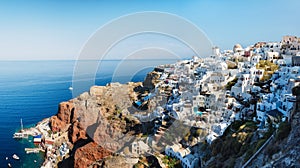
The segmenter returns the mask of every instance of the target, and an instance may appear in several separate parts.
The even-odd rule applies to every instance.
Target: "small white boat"
[[[6,157],[6,160],[8,160],[8,157]]]
[[[34,160],[35,163],[38,161]]]
[[[72,88],[70,85],[69,90],[73,90],[73,86]]]
[[[12,157],[14,158],[12,159],[19,160],[20,159],[19,156],[18,157],[15,153]]]
[[[13,166],[9,163],[8,162],[8,167],[11,168]]]

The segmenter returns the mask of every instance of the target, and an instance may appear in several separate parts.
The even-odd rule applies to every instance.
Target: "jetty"
[[[45,151],[45,150],[41,148],[25,148],[25,150],[27,154],[32,153],[46,152]]]

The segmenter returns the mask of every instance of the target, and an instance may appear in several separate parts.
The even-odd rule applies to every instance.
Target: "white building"
[[[250,62],[252,65],[253,66],[257,64],[257,62],[258,64],[261,59],[262,61],[262,56],[260,55],[255,55],[251,57]]]
[[[203,95],[196,95],[198,96],[193,96],[193,107],[205,107],[205,105],[206,97]]]
[[[253,78],[250,78],[250,74],[241,74],[241,75],[237,83],[233,86],[232,85],[231,91],[231,95],[233,95],[235,97],[240,97],[240,96],[244,98],[249,98],[252,96],[246,92],[249,90],[250,90],[251,86],[250,84],[252,80],[251,79]]]
[[[280,55],[279,52],[267,52],[267,60],[271,61],[275,60],[280,59]]]
[[[132,154],[137,155],[141,155],[146,153],[150,153],[151,150],[149,146],[142,141],[134,141],[131,146],[131,150]]]
[[[210,77],[210,81],[208,82],[213,83],[221,83],[225,81],[225,77],[222,73],[218,72],[215,72],[211,74]]]
[[[191,150],[188,148],[181,148],[183,147],[179,144],[175,144],[171,146],[167,146],[165,149],[165,154],[171,157],[173,157],[181,161],[181,164],[183,168],[195,168],[199,167],[199,158],[191,154]]]

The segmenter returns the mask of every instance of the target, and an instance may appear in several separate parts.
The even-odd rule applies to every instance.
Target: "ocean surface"
[[[22,119],[24,127],[31,127],[43,119],[56,114],[60,102],[69,100],[73,97],[72,92],[69,88],[72,84],[74,66],[76,65],[76,61],[0,61],[0,167],[7,167],[7,163],[11,163],[13,167],[25,167],[31,168],[40,167],[43,162],[43,154],[25,154],[24,147],[33,147],[32,138],[20,140],[12,139],[13,133],[20,129],[20,119]],[[147,73],[153,69],[153,66],[176,62],[176,60],[130,60],[124,61],[106,60],[101,62],[96,72],[90,72],[96,74],[94,84],[99,85],[105,85],[111,81],[125,83],[129,81],[143,81]],[[13,154],[17,154],[20,158],[20,160],[11,159]],[[119,77],[116,73],[122,74]],[[8,160],[4,159],[8,156]],[[153,65],[152,67],[148,65]],[[91,76],[87,74],[86,76]]]

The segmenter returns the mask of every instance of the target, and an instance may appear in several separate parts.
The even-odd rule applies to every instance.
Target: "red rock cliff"
[[[98,160],[100,160],[112,154],[111,152],[98,145],[97,143],[93,142],[91,142],[76,150],[74,158],[74,167],[77,168],[86,168],[90,166],[93,163]]]
[[[76,121],[76,114],[74,106],[72,102],[70,101],[68,102],[63,102],[59,104],[59,106],[58,113],[50,118],[50,126],[52,131],[55,132],[62,131],[67,129],[66,127],[67,125]]]

